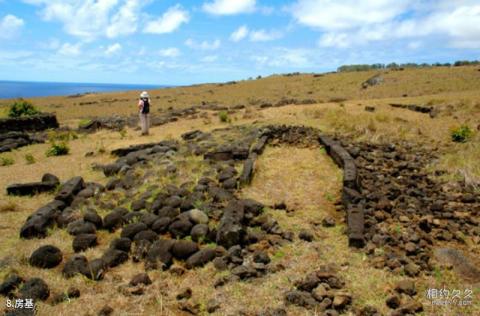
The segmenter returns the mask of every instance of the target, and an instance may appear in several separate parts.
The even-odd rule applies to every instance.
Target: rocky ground
[[[392,286],[384,303],[391,315],[406,315],[425,312],[428,308],[422,304],[422,293],[416,288],[415,279],[434,274],[436,268],[435,249],[444,242],[462,245],[467,237],[479,239],[478,220],[480,200],[471,188],[446,184],[425,171],[426,164],[435,158],[431,152],[405,143],[382,145],[352,142],[340,135],[331,135],[327,151],[344,170],[342,199],[337,200],[337,213],[344,216],[322,216],[318,227],[291,230],[280,223],[269,210],[282,211],[295,217],[295,210],[282,199],[269,205],[244,197],[242,191],[248,187],[254,177],[255,165],[267,147],[288,146],[324,150],[320,131],[312,128],[280,126],[237,126],[206,132],[196,130],[183,134],[181,139],[167,140],[121,148],[111,152],[118,158],[114,163],[94,165],[109,178],[105,185],[84,181],[81,175],[64,182],[56,192],[54,199],[27,218],[19,233],[21,239],[46,238],[55,230],[65,230],[71,237],[72,256],[56,246],[45,243],[30,254],[28,264],[39,269],[55,269],[62,278],[69,280],[82,276],[95,282],[102,282],[118,267],[132,262],[137,272],[128,282],[116,285],[118,294],[127,297],[146,295],[154,282],[152,271],[165,271],[178,276],[209,266],[216,270],[212,286],[220,291],[228,285],[263,278],[288,268],[272,259],[280,248],[294,242],[311,243],[316,241],[318,232],[345,222],[345,232],[350,238],[354,230],[356,240],[352,245],[368,256],[368,265],[404,277]],[[352,314],[359,315],[382,315],[386,308],[355,301],[357,296],[341,272],[349,262],[322,264],[313,262],[311,269],[281,290],[280,305],[251,310],[247,307],[234,310],[229,314],[260,315],[288,315],[309,311],[326,315]],[[50,287],[48,279],[11,272],[0,286],[0,293],[6,297],[48,302],[54,312],[55,306],[66,304],[82,295],[75,282],[62,293]],[[178,293],[166,293],[177,302],[166,306],[170,314],[187,314],[224,313],[228,308],[216,297],[200,304],[194,298],[198,288],[187,286]],[[475,266],[458,259],[461,254],[454,250],[440,250],[439,254],[457,268],[472,282],[480,282],[480,272]],[[102,315],[122,313],[108,303],[97,312]],[[87,256],[88,250],[98,247],[104,250],[95,256]],[[46,175],[39,184],[55,182],[54,175]],[[355,176],[351,179],[347,165],[352,160]],[[107,245],[103,244],[105,234],[112,234]],[[7,315],[17,315],[18,311],[7,310]]]
[[[151,135],[138,137],[135,92],[45,98],[34,101],[42,112],[57,112],[61,128],[53,114],[32,123],[1,119],[0,138],[0,185],[5,189],[0,197],[0,293],[4,298],[6,315],[31,315],[31,308],[15,308],[15,304],[34,305],[40,315],[478,315],[480,234],[478,223],[480,207],[478,167],[480,94],[478,90],[478,70],[474,67],[440,68],[385,72],[381,73],[295,74],[220,84],[211,84],[151,91],[153,106]],[[45,154],[54,141],[68,143],[70,154],[51,158]],[[468,125],[474,134],[464,143],[452,142],[452,129]]]

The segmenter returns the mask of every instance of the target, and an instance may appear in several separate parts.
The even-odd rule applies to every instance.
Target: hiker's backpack
[[[150,108],[149,99],[147,98],[143,98],[142,101],[143,101],[143,105],[142,114],[148,114],[150,112]]]

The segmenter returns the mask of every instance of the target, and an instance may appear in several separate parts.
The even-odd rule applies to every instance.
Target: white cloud
[[[199,42],[197,42],[192,39],[188,39],[185,41],[185,45],[193,49],[202,50],[214,50],[218,49],[221,45],[221,41],[217,39],[212,42],[205,41]]]
[[[278,39],[282,37],[282,33],[275,31],[266,31],[262,29],[258,30],[254,30],[250,32],[250,37],[249,35],[250,40],[254,42],[265,41],[270,41]]]
[[[215,62],[218,58],[218,56],[216,55],[209,55],[204,57],[200,60],[203,62],[208,63]]]
[[[41,15],[44,20],[49,21],[57,21],[62,23],[64,31],[68,34],[82,38],[84,40],[92,40],[98,37],[105,36],[111,38],[128,35],[135,33],[138,27],[138,23],[140,12],[143,6],[150,2],[150,0],[100,0],[94,1],[70,0],[66,1],[58,0],[25,0],[23,1],[41,7]]]
[[[122,46],[118,43],[116,43],[111,45],[106,48],[105,53],[108,56],[110,56],[115,54],[119,52],[122,48]]]
[[[343,48],[364,45],[374,41],[387,41],[391,40],[434,37],[445,41],[448,46],[458,48],[480,48],[480,5],[478,0],[464,0],[450,1],[444,0],[415,2],[411,0],[367,0],[360,2],[348,0],[342,2],[327,0],[297,0],[293,6],[289,7],[295,20],[300,24],[308,26],[323,32],[319,41],[319,46]]]
[[[120,7],[119,11],[111,18],[110,23],[106,30],[106,34],[108,38],[113,38],[124,35],[129,35],[135,33],[137,29],[137,22],[139,13],[142,6],[141,2],[136,0],[127,0],[124,5]]]
[[[326,33],[321,37],[319,41],[319,45],[325,47],[337,47],[344,48],[349,46],[350,44],[350,39],[348,34],[346,33]]]
[[[238,42],[248,37],[250,41],[254,42],[269,41],[275,40],[280,38],[284,35],[281,32],[273,30],[267,31],[263,29],[257,30],[249,30],[247,26],[243,25],[233,32],[230,36],[230,41]]]
[[[143,32],[149,33],[158,34],[170,33],[174,31],[180,27],[182,23],[187,23],[190,19],[188,11],[184,10],[180,5],[175,5],[177,6],[170,7],[161,17],[154,21],[148,22]]]
[[[241,41],[243,39],[247,36],[249,31],[247,27],[247,26],[244,25],[240,27],[231,34],[230,39],[235,42]]]
[[[160,56],[165,57],[171,57],[169,58],[177,57],[180,55],[180,51],[179,49],[174,47],[170,47],[170,48],[163,49],[159,51]]]
[[[0,38],[2,38],[6,39],[15,37],[23,26],[24,26],[24,21],[21,19],[13,15],[8,14],[1,19],[0,20]]]
[[[408,7],[412,0],[366,0],[362,1],[352,0],[337,1],[327,0],[298,0],[291,8],[294,18],[301,24],[326,30],[341,30],[350,29],[367,25],[387,22],[403,13]]]
[[[60,48],[58,51],[59,54],[67,56],[77,56],[81,54],[81,43],[74,44],[68,43],[64,43]]]
[[[301,68],[305,68],[312,67],[310,60],[311,51],[303,49],[295,49],[280,47],[282,48],[276,48],[271,51],[267,54],[261,55],[255,55],[250,58],[259,66],[262,67],[276,67]]]
[[[253,12],[255,9],[256,4],[256,0],[215,0],[211,2],[204,3],[202,7],[205,12],[215,15],[233,15],[242,13],[246,13]]]

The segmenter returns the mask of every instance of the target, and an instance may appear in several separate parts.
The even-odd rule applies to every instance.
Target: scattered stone
[[[292,304],[307,308],[312,308],[318,304],[316,301],[309,292],[295,290],[293,291],[287,292],[285,295],[285,299],[288,304]]]
[[[103,225],[103,221],[101,217],[95,212],[93,211],[87,211],[84,216],[84,221],[87,222],[93,223],[97,229],[101,229]]]
[[[322,221],[322,226],[325,227],[334,227],[336,224],[336,222],[334,218],[332,217],[325,217]]]
[[[122,227],[124,223],[124,220],[121,213],[117,212],[118,211],[114,211],[108,214],[107,214],[103,220],[103,228],[108,230],[112,232],[118,228]]]
[[[389,308],[394,309],[398,308],[400,305],[401,304],[401,300],[399,296],[397,295],[390,295],[386,300],[386,304]]]
[[[192,296],[192,292],[191,288],[186,288],[176,295],[176,299],[179,300],[186,299],[190,299]]]
[[[259,251],[255,253],[253,259],[254,262],[259,263],[267,264],[271,261],[267,253],[263,251]]]
[[[128,259],[128,253],[125,252],[120,250],[110,248],[104,253],[102,257],[102,261],[104,262],[105,266],[110,268],[115,267],[127,261]]]
[[[211,299],[207,302],[206,307],[206,309],[208,313],[213,313],[217,311],[221,307],[219,302],[215,299]]]
[[[420,267],[417,265],[413,263],[408,263],[408,264],[404,266],[404,270],[406,275],[412,277],[413,277],[417,276],[420,272]]]
[[[98,312],[98,316],[109,316],[113,313],[114,309],[111,307],[107,305],[103,306],[101,310]]]
[[[77,193],[79,193],[83,188],[84,190],[85,185],[84,181],[82,177],[74,177],[63,184],[60,188],[55,198],[57,200],[59,200],[65,202],[66,204],[70,204],[73,200]]]
[[[193,241],[197,242],[202,241],[205,239],[208,234],[209,229],[207,225],[205,224],[198,224],[194,226],[193,227],[190,233],[191,236]]]
[[[209,219],[208,217],[204,212],[197,209],[193,209],[187,212],[189,220],[195,224],[207,224]]]
[[[404,293],[411,296],[415,295],[416,293],[415,283],[411,280],[406,279],[397,283],[397,284],[395,287],[395,291],[399,293]]]
[[[136,286],[141,284],[145,285],[149,285],[153,283],[147,273],[141,273],[134,276],[129,283],[130,286]]]
[[[133,223],[128,225],[123,228],[121,233],[121,237],[130,238],[132,241],[136,234],[140,232],[148,229],[147,225],[143,224],[145,223],[137,222],[139,223]]]
[[[167,269],[172,263],[173,256],[170,251],[175,243],[175,241],[170,239],[159,239],[153,243],[148,252],[146,259],[150,268],[158,268],[162,267]]]
[[[299,238],[308,242],[312,242],[314,238],[314,236],[312,232],[304,230],[302,230],[299,234]]]
[[[224,211],[218,227],[216,239],[217,243],[218,244],[227,248],[235,245],[239,245],[245,233],[244,227],[242,223],[244,216],[244,205],[238,201],[232,200],[227,206]]]
[[[73,241],[72,246],[72,247],[75,252],[79,252],[84,251],[89,248],[95,247],[97,244],[97,236],[94,234],[81,234],[76,236],[75,237]]]
[[[6,278],[3,283],[0,284],[0,295],[6,296],[10,296],[15,289],[22,283],[24,282],[23,278],[22,278],[16,274],[12,274]]]
[[[60,249],[54,246],[50,245],[46,245],[39,248],[33,252],[28,262],[33,266],[41,268],[48,269],[53,268],[60,264],[62,260],[62,253]]]
[[[129,239],[125,237],[121,238],[117,238],[112,241],[110,245],[110,248],[120,250],[128,253],[129,252],[130,252],[132,241]]]
[[[184,260],[188,258],[199,250],[198,244],[194,242],[185,240],[177,240],[173,246],[171,250],[171,252],[175,258]]]
[[[216,253],[214,249],[210,248],[203,248],[189,257],[186,261],[186,267],[190,269],[191,268],[204,266],[207,263],[211,261],[216,257]]]
[[[350,294],[346,293],[336,293],[333,300],[333,307],[337,310],[341,310],[345,309],[348,305],[350,305],[352,301],[352,297]]]
[[[74,236],[82,234],[94,234],[96,233],[96,229],[94,224],[90,222],[87,222],[82,219],[81,220],[77,220],[68,224],[67,229],[67,231],[69,234]]]
[[[40,300],[45,301],[50,295],[50,290],[48,286],[45,281],[39,278],[31,278],[25,282],[19,291],[20,297],[25,298],[36,300]]]

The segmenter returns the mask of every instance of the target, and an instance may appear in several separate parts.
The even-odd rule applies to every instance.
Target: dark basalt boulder
[[[188,235],[193,225],[189,220],[183,219],[179,219],[174,221],[169,225],[169,231],[175,238],[180,237],[178,238],[182,238]]]
[[[185,240],[180,240],[176,241],[171,250],[171,252],[175,258],[184,260],[185,259],[186,259],[199,250],[198,244],[194,242]]]
[[[128,259],[128,253],[125,252],[120,250],[110,248],[104,253],[101,259],[103,262],[105,267],[106,267],[110,268],[115,267],[127,261]]]
[[[18,288],[19,285],[24,282],[23,278],[22,278],[16,274],[11,274],[5,279],[3,283],[0,284],[0,295],[6,296],[10,296],[15,289]]]
[[[13,184],[9,185],[6,189],[8,195],[14,195],[21,196],[34,195],[40,193],[54,191],[59,184],[59,180],[56,176],[46,173],[42,178],[41,182],[24,183],[18,184]]]
[[[136,234],[140,232],[148,229],[147,225],[143,223],[139,222],[137,223],[133,223],[128,225],[123,228],[121,233],[121,237],[125,237],[131,239],[132,241]]]
[[[224,248],[229,248],[232,246],[240,244],[245,234],[245,229],[242,223],[244,216],[244,204],[236,200],[232,200],[227,206],[224,211],[223,215],[221,219],[218,227],[216,240],[217,244],[226,247]]]
[[[172,248],[176,241],[169,239],[160,239],[153,243],[148,252],[146,259],[150,266],[154,268],[158,268],[163,267],[164,269],[169,267],[172,263],[173,256],[171,252]]]
[[[131,249],[132,241],[128,238],[124,238],[126,237],[122,238],[117,238],[113,240],[110,244],[110,248],[120,250],[128,253]]]
[[[59,215],[63,209],[65,209],[66,205],[63,201],[54,200],[39,209],[28,217],[25,223],[22,227],[20,231],[20,237],[23,238],[29,239],[37,237],[42,238],[46,237],[47,233],[47,229],[51,227],[55,223],[56,219]]]
[[[122,213],[115,210],[105,216],[103,220],[103,228],[108,230],[112,232],[113,231],[114,231],[118,228],[122,227],[125,222],[124,218]]]
[[[19,291],[20,297],[25,298],[33,299],[34,301],[39,300],[45,301],[50,295],[50,290],[46,282],[40,278],[31,278],[25,282]]]
[[[190,269],[191,268],[200,267],[215,259],[216,255],[216,253],[215,249],[211,248],[203,248],[192,255],[187,259],[186,263],[186,267]]]
[[[60,249],[54,246],[50,245],[46,245],[41,247],[34,251],[30,257],[29,262],[32,266],[48,269],[53,268],[60,264],[62,260],[62,253]]]
[[[105,271],[105,263],[100,259],[95,259],[89,262],[85,256],[81,255],[73,255],[66,263],[61,273],[67,278],[72,278],[77,274],[81,274],[90,279],[95,280],[99,280],[103,279]]]
[[[78,193],[83,189],[85,188],[85,184],[83,178],[81,177],[75,177],[62,184],[55,198],[57,200],[58,200],[62,201],[68,205],[72,203],[73,200],[77,193]]]
[[[150,278],[147,273],[141,273],[134,276],[129,283],[130,286],[136,286],[141,284],[145,285],[149,285],[152,284],[152,280]]]
[[[66,278],[70,278],[75,276],[77,273],[84,274],[88,271],[88,261],[86,257],[82,255],[75,255],[69,259],[65,264],[63,268],[62,273]]]
[[[192,227],[190,234],[193,241],[197,242],[201,240],[203,240],[207,237],[209,229],[207,224],[198,224]]]
[[[95,247],[97,244],[97,236],[94,234],[80,234],[76,236],[75,237],[72,243],[72,247],[75,252],[79,252],[87,250],[89,248]]]
[[[96,233],[96,229],[94,224],[90,222],[87,222],[82,219],[83,220],[77,220],[67,225],[67,232],[72,235],[74,236],[82,234],[94,234]]]
[[[92,211],[87,211],[84,216],[84,221],[87,222],[94,224],[97,229],[101,229],[103,225],[103,221],[101,217],[96,212]]]
[[[142,240],[147,240],[151,242],[154,242],[158,237],[157,233],[151,230],[143,230],[145,231],[141,231],[134,236],[133,241],[138,242]]]
[[[151,229],[154,231],[159,234],[164,233],[166,232],[172,220],[168,217],[161,217],[158,219],[152,224]]]

